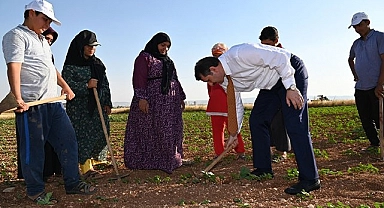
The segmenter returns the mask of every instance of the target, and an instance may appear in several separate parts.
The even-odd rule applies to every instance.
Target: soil
[[[252,170],[251,148],[246,151],[247,160],[238,160],[235,153],[230,153],[211,170],[214,176],[202,175],[201,171],[211,162],[214,154],[207,154],[202,151],[193,154],[186,151],[186,159],[196,159],[192,165],[184,165],[176,170],[171,174],[156,170],[129,170],[124,167],[122,156],[122,147],[117,148],[115,154],[120,175],[130,174],[119,180],[114,180],[116,174],[113,166],[99,166],[98,170],[103,174],[105,178],[89,181],[99,190],[93,195],[65,195],[64,186],[60,177],[54,177],[46,185],[46,191],[51,192],[60,202],[53,207],[184,207],[348,207],[362,207],[361,205],[384,207],[384,164],[378,152],[362,152],[361,148],[368,145],[367,141],[361,142],[339,142],[333,145],[325,138],[315,138],[313,144],[314,148],[319,149],[328,153],[317,157],[317,163],[320,171],[321,189],[312,192],[308,195],[304,194],[293,196],[284,193],[284,189],[296,182],[296,178],[287,179],[287,171],[297,168],[293,154],[289,153],[287,159],[273,164],[273,169],[276,176],[272,179],[266,179],[259,181],[239,177],[241,171]],[[11,192],[0,193],[0,207],[40,207],[25,197],[25,186],[23,180],[16,180],[16,171],[14,167],[10,172],[1,174],[11,174],[12,180],[0,180],[0,190],[15,187]],[[0,153],[0,166],[6,160],[16,156]],[[366,164],[371,164],[373,168],[363,168]],[[7,139],[12,140],[14,135],[10,135]]]

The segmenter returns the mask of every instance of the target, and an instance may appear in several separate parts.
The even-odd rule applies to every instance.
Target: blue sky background
[[[133,64],[136,57],[153,35],[161,31],[170,35],[172,43],[169,55],[175,63],[181,83],[186,93],[188,101],[208,99],[205,83],[195,81],[193,70],[196,61],[203,57],[209,56],[212,45],[218,42],[223,42],[230,46],[242,43],[259,43],[259,34],[263,27],[271,25],[278,28],[281,42],[284,47],[304,60],[309,72],[309,84],[308,95],[311,100],[317,95],[323,94],[332,99],[336,96],[353,96],[354,88],[353,77],[348,66],[347,61],[350,47],[355,39],[360,36],[352,29],[347,29],[353,14],[360,11],[366,12],[371,20],[371,28],[384,32],[383,0],[367,0],[363,2],[354,0],[317,0],[309,1],[289,0],[265,1],[247,0],[237,1],[197,0],[189,1],[185,0],[175,1],[167,0],[159,1],[151,0],[147,1],[117,0],[49,0],[54,6],[56,17],[62,22],[62,26],[51,25],[60,35],[52,47],[57,69],[61,72],[69,44],[74,36],[84,29],[90,30],[96,33],[98,41],[103,45],[97,48],[96,55],[103,61],[107,68],[107,74],[110,84],[113,102],[130,102],[133,95],[132,82]],[[23,21],[24,6],[31,0],[0,0],[0,37]],[[0,97],[3,98],[9,90],[3,53],[0,59]],[[248,93],[241,94],[243,98],[256,97],[258,90]]]

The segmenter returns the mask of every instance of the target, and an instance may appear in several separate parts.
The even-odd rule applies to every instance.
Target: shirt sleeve
[[[24,62],[25,45],[25,41],[19,35],[12,31],[11,31],[4,35],[2,43],[4,57],[6,62],[6,64],[13,62],[20,63]]]
[[[352,45],[350,49],[349,56],[349,58],[354,59],[355,57],[355,52],[354,51],[356,40]]]
[[[132,81],[135,94],[138,98],[148,100],[147,89],[148,72],[149,68],[148,63],[148,58],[141,54],[135,60],[133,75],[133,81]]]
[[[384,33],[380,33],[380,34],[377,40],[378,42],[378,47],[379,53],[380,55],[384,54]]]
[[[236,110],[238,126],[238,132],[236,133],[240,133],[242,127],[242,123],[244,115],[244,108],[241,97],[241,93],[239,92],[235,92],[236,106]]]
[[[236,114],[238,126],[238,133],[241,131],[244,114],[244,106],[242,102],[241,95],[241,93],[236,91],[236,87],[235,89],[235,94],[236,110]],[[224,77],[224,82],[220,84],[220,85],[224,90],[227,95],[228,78]]]

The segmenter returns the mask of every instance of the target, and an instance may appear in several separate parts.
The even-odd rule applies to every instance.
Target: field
[[[214,156],[209,119],[202,110],[185,111],[183,115],[184,123],[184,151],[187,159],[194,160],[194,164],[180,167],[172,174],[167,174],[161,171],[151,170],[141,170],[133,171],[125,168],[123,162],[123,142],[127,113],[111,114],[111,139],[120,174],[130,174],[120,181],[110,180],[116,176],[113,167],[99,167],[105,178],[89,182],[97,186],[99,192],[90,196],[66,195],[61,179],[57,178],[52,182],[46,184],[46,192],[53,192],[54,196],[61,201],[54,207],[243,207],[341,207],[384,207],[384,162],[380,160],[378,151],[360,151],[369,144],[362,129],[354,104],[347,106],[323,107],[310,107],[310,128],[322,186],[320,190],[295,196],[285,194],[283,190],[296,181],[297,171],[293,153],[288,153],[288,159],[273,164],[275,179],[249,177],[248,173],[252,170],[252,153],[248,121],[250,111],[246,110],[242,133],[246,146],[246,161],[237,160],[235,153],[231,153],[212,169],[213,174],[199,174],[211,161]],[[14,119],[0,119],[0,190],[14,187],[13,191],[6,193],[0,193],[0,207],[40,207],[26,199],[23,181],[16,180],[16,149]]]

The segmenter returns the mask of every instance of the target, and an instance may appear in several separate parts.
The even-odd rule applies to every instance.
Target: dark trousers
[[[356,105],[358,112],[362,125],[367,137],[370,142],[370,144],[375,146],[379,146],[379,141],[377,131],[378,128],[379,130],[379,101],[377,97],[375,96],[374,89],[368,90],[361,90],[355,89],[355,99]]]
[[[43,177],[44,175],[44,180],[51,176],[56,175],[60,175],[62,174],[62,170],[61,165],[59,159],[52,146],[49,142],[46,142],[45,147],[44,145],[45,155],[44,172]],[[18,168],[17,173],[17,178],[19,179],[23,179],[21,164],[20,157],[20,146],[19,148],[20,139],[18,134],[16,130],[17,148],[17,164]]]
[[[300,110],[296,110],[293,106],[289,107],[286,103],[286,90],[280,79],[272,89],[268,90],[260,90],[260,91],[255,101],[249,120],[253,151],[253,164],[254,168],[272,171],[270,148],[270,126],[273,118],[281,107],[286,130],[291,142],[291,145],[295,155],[299,173],[299,180],[313,180],[319,178],[317,167],[313,151],[312,143],[309,131],[309,127],[308,108],[307,97],[308,77],[306,69],[301,60],[296,57],[291,59],[291,63],[295,70],[295,79],[297,88],[298,88],[303,96],[305,102],[303,108]]]
[[[16,114],[17,130],[20,137],[20,141],[19,145],[21,166],[26,185],[28,195],[33,196],[40,193],[44,190],[43,172],[45,156],[44,149],[45,144],[47,141],[52,145],[60,160],[63,171],[63,176],[66,190],[70,190],[79,183],[78,154],[77,142],[74,129],[63,107],[62,103],[50,103],[31,107],[28,111]]]

